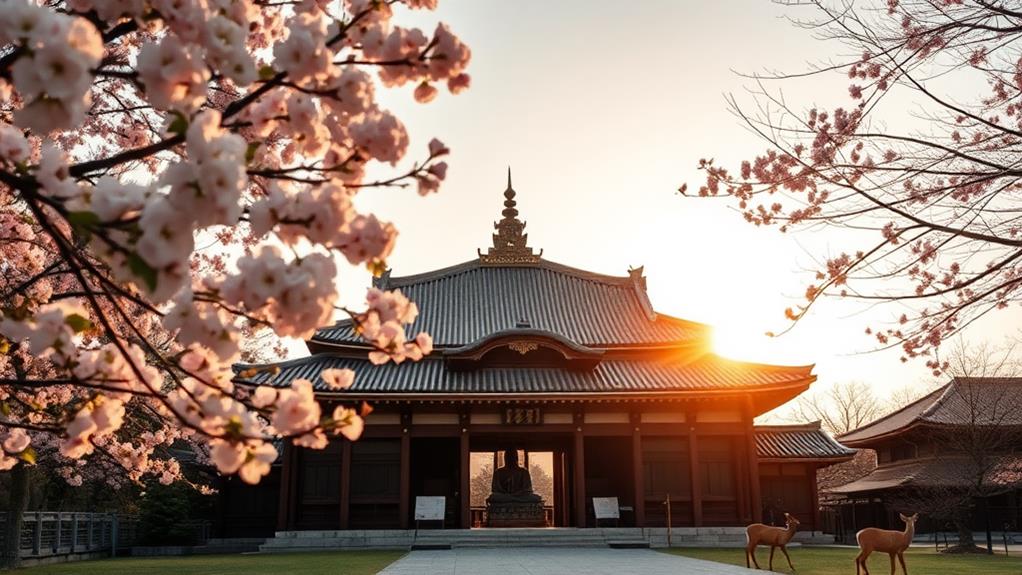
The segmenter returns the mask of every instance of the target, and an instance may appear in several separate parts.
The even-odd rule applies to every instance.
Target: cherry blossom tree
[[[276,336],[308,337],[340,310],[354,320],[376,363],[416,361],[432,351],[429,335],[404,333],[419,311],[401,292],[368,291],[365,311],[337,307],[336,279],[339,261],[381,272],[397,238],[396,227],[356,208],[357,195],[368,189],[415,187],[420,195],[434,194],[445,177],[447,148],[435,138],[413,163],[403,165],[410,140],[401,121],[376,103],[376,90],[412,86],[415,100],[429,103],[444,84],[452,94],[468,88],[470,50],[442,23],[431,33],[397,24],[403,11],[436,8],[436,0],[263,1],[259,0],[79,0],[36,2],[0,0],[0,363],[0,471],[54,457],[69,481],[81,481],[80,469],[96,464],[123,482],[151,478],[167,484],[181,478],[181,469],[167,448],[181,441],[199,446],[219,472],[256,484],[278,455],[271,440],[282,439],[307,448],[324,448],[331,433],[355,441],[363,430],[360,406],[319,406],[310,381],[298,379],[286,388],[255,387],[233,381],[243,335],[270,331]],[[350,386],[357,373],[330,369],[322,377],[335,390]],[[366,177],[375,164],[394,171],[381,180]],[[211,251],[196,250],[197,240],[218,246]]]
[[[812,18],[794,21],[852,56],[815,67],[804,74],[757,76],[751,107],[730,96],[729,104],[750,130],[767,142],[768,149],[731,171],[706,158],[699,163],[707,178],[695,193],[683,186],[682,194],[732,197],[747,222],[787,231],[834,228],[846,246],[841,254],[826,254],[802,304],[787,311],[788,319],[796,321],[825,296],[856,298],[871,304],[895,304],[888,323],[865,327],[881,347],[900,346],[904,360],[924,355],[929,367],[938,372],[946,367],[933,353],[939,345],[983,315],[1018,303],[1022,278],[1022,232],[1019,159],[1022,148],[1022,11],[1006,4],[981,0],[894,0],[867,2],[811,0],[791,4],[814,11]],[[781,88],[811,75],[845,74],[844,92],[828,96],[826,105],[786,99]]]

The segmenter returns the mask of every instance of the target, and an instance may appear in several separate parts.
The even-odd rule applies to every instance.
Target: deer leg
[[[786,558],[790,568],[794,573],[795,569],[786,550],[786,547],[782,545],[780,548],[785,557]]]
[[[751,557],[752,562],[756,569],[761,569],[756,558],[756,554],[757,545],[750,545],[747,549],[747,565],[748,563],[748,558]]]
[[[899,552],[898,554],[898,558],[901,565],[902,569],[904,575],[908,575],[906,564],[904,559],[903,552]]]
[[[770,546],[769,568],[770,571],[773,571],[772,563],[774,555],[775,549],[776,547],[773,545]]]
[[[856,558],[856,575],[859,575],[860,571],[860,565],[862,571],[865,575],[869,575],[867,564],[869,553],[863,550],[859,554]]]
[[[895,575],[896,566],[895,561],[895,553],[891,553],[889,554],[891,570],[891,575]]]

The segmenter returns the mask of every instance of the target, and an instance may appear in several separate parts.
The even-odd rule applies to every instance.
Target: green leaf
[[[0,402],[0,413],[1,413],[5,416],[9,416],[12,412],[10,407],[8,403],[6,402]]]
[[[133,274],[141,279],[150,291],[155,291],[157,283],[157,271],[147,263],[136,253],[132,253],[127,260],[128,265]]]
[[[188,120],[184,115],[177,111],[173,111],[174,119],[168,127],[168,132],[174,134],[183,135],[186,133],[188,126]]]
[[[259,70],[259,78],[263,80],[268,80],[272,78],[276,75],[276,72],[272,66],[268,65],[263,65]]]
[[[19,454],[19,458],[25,462],[29,464],[34,465],[37,459],[37,455],[35,451],[32,447],[29,447]]]
[[[91,328],[93,324],[87,318],[77,314],[73,314],[65,317],[65,323],[75,331],[75,333],[81,333]]]
[[[99,216],[93,212],[89,211],[72,211],[67,214],[67,219],[76,233],[88,237],[91,233],[91,229],[99,226],[100,222]]]
[[[245,160],[246,164],[250,164],[254,160],[256,152],[257,152],[262,142],[252,142],[247,145],[245,156]]]

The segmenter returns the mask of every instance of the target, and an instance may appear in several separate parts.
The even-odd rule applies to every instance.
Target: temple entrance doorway
[[[570,477],[570,451],[559,441],[536,442],[536,438],[518,439],[512,434],[499,439],[473,438],[470,456],[470,500],[472,528],[502,527],[557,527],[570,525],[569,493]],[[524,492],[523,484],[527,486],[532,495]]]
[[[459,440],[455,438],[412,438],[410,453],[410,493],[412,497],[409,503],[409,525],[415,525],[414,516],[415,496],[442,496],[446,499],[444,528],[453,528],[459,525],[459,506],[460,502],[459,485]],[[439,522],[428,522],[418,526],[422,528],[440,528]]]

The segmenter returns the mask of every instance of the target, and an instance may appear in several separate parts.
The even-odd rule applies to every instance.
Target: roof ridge
[[[754,425],[754,430],[777,431],[823,431],[822,428],[821,421],[819,420],[812,422],[798,423],[792,424],[776,424]]]
[[[498,265],[483,265],[477,258],[446,267],[406,276],[396,276],[390,275],[390,269],[385,275],[387,288],[391,289],[430,281],[448,276],[453,276],[465,272],[485,268],[489,269],[500,268],[514,269],[523,268],[538,268],[573,276],[580,279],[594,281],[618,287],[630,287],[634,280],[631,275],[617,276],[595,272],[544,259],[532,264]]]
[[[928,399],[939,392],[942,394],[945,389],[950,386],[950,382],[943,386],[926,394],[918,399],[892,412],[859,427],[836,436],[837,439],[844,439],[851,435],[865,430],[891,418]],[[914,419],[918,419],[917,415]]]

